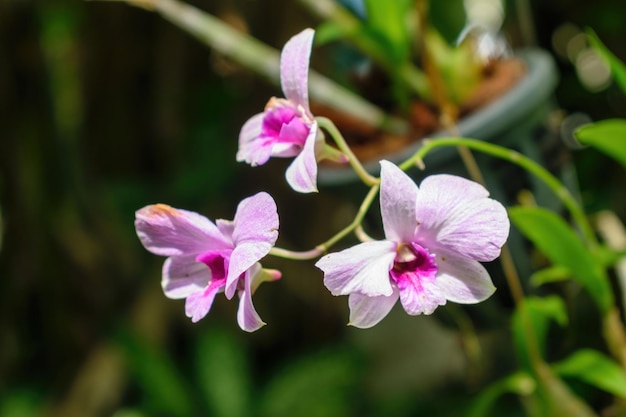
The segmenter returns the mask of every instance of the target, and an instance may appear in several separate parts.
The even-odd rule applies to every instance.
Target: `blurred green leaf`
[[[576,137],[582,144],[591,146],[595,148],[620,162],[622,165],[626,166],[626,119],[609,119],[583,126],[574,132]]]
[[[532,285],[537,287],[548,283],[559,282],[571,279],[571,273],[569,269],[560,265],[549,267],[535,272],[530,276],[529,281]]]
[[[516,394],[522,396],[530,395],[536,388],[536,382],[530,374],[523,372],[517,372],[505,378],[495,382],[485,389],[481,391],[471,407],[467,416],[470,417],[485,417],[489,415],[489,411],[494,407],[498,399],[505,394],[510,393]]]
[[[211,412],[210,416],[221,417],[245,417],[250,415],[251,405],[251,390],[250,371],[246,354],[241,344],[225,331],[211,330],[202,334],[198,341],[195,361],[199,386]]]
[[[533,354],[529,349],[538,348],[541,355],[545,357],[545,349],[548,330],[550,322],[554,321],[562,326],[567,325],[567,315],[565,306],[561,298],[557,296],[543,297],[545,298],[531,297],[526,298],[516,309],[513,315],[512,326],[514,344],[519,361],[524,368],[529,371],[532,369],[531,364],[531,358]]]
[[[37,417],[43,415],[43,403],[40,395],[33,390],[25,388],[13,391],[10,391],[0,398],[0,417]]]
[[[615,80],[623,91],[626,93],[626,65],[617,58],[601,41],[592,29],[588,28],[586,31],[589,41],[592,46],[601,57],[606,61],[610,68],[613,76]]]
[[[314,41],[316,46],[324,45],[325,44],[345,38],[347,35],[345,27],[335,22],[331,21],[326,21],[317,26],[315,33]]]
[[[626,398],[626,374],[622,368],[614,361],[600,352],[589,349],[584,349],[576,352],[564,360],[552,365],[553,369],[560,375],[564,377],[575,377],[589,384],[615,395]]]
[[[118,334],[117,340],[139,384],[141,390],[146,394],[147,406],[152,410],[158,410],[160,414],[176,417],[184,417],[194,415],[193,395],[187,381],[182,377],[173,361],[162,351],[126,330]]]
[[[411,1],[401,0],[388,0],[384,1],[376,0],[365,0],[366,10],[366,22],[368,29],[378,36],[383,47],[387,46],[386,51],[389,56],[391,64],[399,65],[407,61],[410,55],[410,39],[408,31],[407,18],[411,5]]]
[[[514,207],[509,209],[509,215],[512,221],[525,236],[556,266],[568,268],[573,278],[579,282],[590,294],[603,312],[608,311],[613,303],[613,296],[605,272],[595,260],[580,239],[563,219],[554,213],[546,209],[538,207]]]
[[[269,381],[261,399],[261,416],[266,417],[341,417],[349,415],[352,408],[351,396],[353,395],[355,385],[360,377],[358,365],[354,354],[349,351],[341,350],[337,351],[325,351],[305,358],[293,363]]]

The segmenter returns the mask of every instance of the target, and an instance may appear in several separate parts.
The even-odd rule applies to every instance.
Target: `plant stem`
[[[280,74],[280,52],[252,37],[233,28],[219,19],[192,6],[176,0],[124,0],[129,4],[159,13],[164,18],[195,37],[208,46],[241,65],[255,72],[274,84],[279,86]],[[376,106],[324,76],[310,69],[308,82],[311,98],[350,115],[367,124],[395,133],[404,133],[409,130],[406,121],[390,116]]]
[[[375,183],[370,189],[363,201],[353,221],[347,226],[328,240],[311,250],[302,252],[296,251],[291,251],[275,247],[270,250],[269,254],[272,255],[284,258],[298,260],[304,260],[313,259],[325,253],[329,248],[359,227],[361,224],[365,215],[370,207],[380,188],[380,183]]]
[[[420,161],[432,150],[441,147],[453,147],[463,146],[507,161],[517,165],[536,176],[548,186],[562,202],[565,207],[571,214],[572,218],[593,252],[598,248],[598,242],[588,221],[584,212],[576,200],[563,184],[546,169],[531,159],[513,150],[479,140],[466,138],[438,138],[433,140],[424,141],[424,145],[411,157],[400,165],[401,169],[406,169]]]
[[[351,166],[362,181],[368,186],[372,186],[380,182],[379,178],[374,177],[367,172],[354,154],[341,133],[333,122],[329,119],[325,117],[316,117],[319,126],[328,132],[340,150],[346,155]]]

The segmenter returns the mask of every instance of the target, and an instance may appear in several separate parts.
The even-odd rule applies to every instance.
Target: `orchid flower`
[[[326,145],[317,123],[309,108],[308,91],[308,68],[314,33],[314,29],[306,29],[287,41],[282,51],[280,61],[280,75],[281,85],[285,98],[271,98],[265,107],[265,111],[250,118],[242,127],[239,138],[239,149],[236,157],[238,162],[244,161],[252,166],[263,165],[272,157],[296,157],[286,171],[287,182],[295,191],[306,193],[317,191],[317,161],[326,157],[346,161],[345,156],[332,148]]]
[[[371,328],[387,315],[398,299],[409,315],[430,314],[439,306],[449,301],[468,304],[480,302],[489,297],[495,290],[488,272],[479,262],[491,261],[498,257],[509,232],[509,220],[505,209],[499,202],[488,198],[488,191],[479,184],[457,176],[443,174],[430,176],[423,180],[419,188],[404,172],[388,161],[381,161],[381,178],[380,201],[385,240],[365,242],[337,253],[331,253],[321,258],[315,265],[324,272],[324,283],[333,295],[349,295],[350,325],[361,328]]]
[[[162,287],[166,297],[174,299],[186,298],[185,312],[196,323],[208,313],[217,294],[223,291],[229,300],[238,292],[240,300],[237,318],[239,326],[244,330],[250,332],[257,330],[265,324],[258,315],[252,302],[252,294],[261,282],[279,279],[281,274],[277,271],[263,269],[258,261],[269,253],[277,238],[279,222],[275,202],[269,194],[262,192],[240,201],[233,221],[219,220],[214,223],[200,214],[160,204],[146,206],[136,212],[135,226],[138,237],[145,248],[154,254],[167,257],[162,269]]]

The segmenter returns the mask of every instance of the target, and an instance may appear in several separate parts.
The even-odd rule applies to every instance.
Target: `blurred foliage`
[[[329,196],[319,205],[304,197],[295,201],[284,187],[281,163],[252,172],[234,161],[239,125],[279,92],[226,61],[154,15],[114,2],[3,0],[0,7],[0,229],[0,417],[55,416],[111,416],[119,417],[211,415],[219,417],[264,416],[456,416],[470,405],[478,392],[513,369],[510,334],[502,322],[512,306],[499,298],[471,310],[483,351],[481,367],[448,374],[449,358],[436,363],[436,376],[425,367],[404,370],[415,377],[398,390],[382,393],[371,382],[395,360],[404,363],[405,345],[393,344],[383,330],[393,327],[393,320],[369,334],[384,347],[375,351],[345,326],[345,300],[334,299],[321,288],[319,277],[292,265],[282,265],[298,283],[280,282],[254,298],[272,325],[255,335],[241,334],[234,323],[234,306],[217,301],[209,318],[194,327],[185,319],[181,302],[164,299],[159,288],[161,260],[144,252],[138,243],[132,225],[134,209],[159,201],[201,212],[213,218],[230,218],[238,200],[263,186],[280,200],[282,224],[299,225],[303,216],[311,217],[313,236],[302,236],[295,230],[280,235],[284,242],[306,246],[328,227],[328,214],[347,210]],[[626,56],[623,40],[623,1],[571,2],[533,2],[539,44],[550,49],[550,35],[558,24],[568,21],[593,28],[619,58]],[[295,30],[312,23],[292,1],[194,1],[197,6],[239,22],[277,47]],[[582,193],[593,207],[613,207],[624,217],[623,169],[597,152],[586,159],[577,154]],[[562,87],[556,92],[559,103],[566,111],[584,111],[596,118],[625,117],[613,90],[591,96],[576,82],[572,69],[562,63]],[[522,416],[518,400],[499,394],[525,389],[523,376],[492,388],[491,415]],[[593,333],[595,324],[583,321],[591,305],[584,298],[569,294],[566,307],[575,312],[577,333],[564,341],[569,346]],[[588,353],[556,363],[559,371],[572,376],[582,369],[613,368],[601,355]],[[422,318],[411,318],[395,331],[424,349],[426,361],[442,347],[415,329]],[[432,2],[432,18],[451,22],[442,34],[451,41],[463,23],[458,0],[451,16],[445,2]],[[446,336],[460,346],[464,340],[455,323],[447,323]],[[623,395],[616,378],[590,382]],[[508,6],[512,42],[516,45],[515,7]],[[547,349],[549,356],[563,353],[557,348]]]

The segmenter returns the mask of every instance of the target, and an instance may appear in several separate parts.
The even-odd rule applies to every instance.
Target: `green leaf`
[[[583,126],[575,132],[576,138],[583,144],[591,146],[595,148],[620,162],[622,165],[626,166],[626,119],[608,119]]]
[[[496,382],[485,389],[481,391],[471,407],[467,416],[470,417],[486,417],[499,398],[505,394],[511,393],[523,396],[529,395],[536,390],[536,383],[532,376],[524,372],[518,372]]]
[[[381,43],[388,45],[387,51],[390,55],[392,63],[401,64],[408,60],[410,53],[410,39],[407,24],[407,18],[411,2],[404,0],[365,0],[367,13],[366,22],[367,27],[378,35],[381,39]]]
[[[572,275],[571,271],[567,268],[561,265],[545,268],[535,272],[531,275],[529,280],[532,285],[536,287],[549,283],[559,282],[571,279]]]
[[[544,357],[547,336],[550,322],[554,321],[562,326],[567,325],[567,315],[565,306],[561,298],[557,296],[551,296],[542,298],[534,297],[528,297],[517,307],[513,315],[512,326],[514,343],[519,361],[527,370],[531,370],[531,353],[529,349],[529,343],[535,344],[540,351],[539,353]]]
[[[357,382],[360,378],[360,368],[352,352],[340,350],[338,351],[325,351],[299,360],[293,363],[273,378],[268,384],[261,399],[260,412],[261,417],[342,417],[352,414],[353,406],[351,399]]]
[[[511,220],[524,235],[556,266],[566,267],[572,273],[572,277],[586,289],[603,312],[608,311],[613,304],[613,297],[607,277],[604,271],[569,225],[561,217],[546,209],[538,207],[514,207],[509,209],[509,215]]]
[[[124,331],[118,334],[117,341],[122,349],[140,387],[146,395],[149,408],[154,412],[158,411],[160,415],[166,415],[174,417],[183,417],[195,415],[190,386],[182,376],[171,358],[163,351],[139,338],[129,331]]]
[[[200,336],[197,345],[195,362],[199,387],[208,406],[211,416],[220,417],[243,417],[251,415],[251,390],[250,371],[246,353],[241,344],[231,335],[224,331],[212,330],[206,332]]]
[[[626,398],[626,374],[622,368],[610,358],[599,352],[589,349],[584,349],[576,352],[566,359],[553,365],[554,371],[564,377],[575,377],[589,384],[622,398]]]
[[[589,41],[592,46],[598,53],[608,64],[615,80],[623,91],[626,93],[626,66],[604,45],[592,29],[588,29],[586,30]]]

